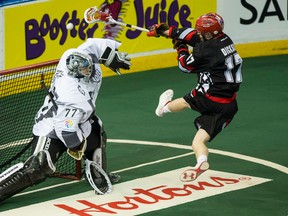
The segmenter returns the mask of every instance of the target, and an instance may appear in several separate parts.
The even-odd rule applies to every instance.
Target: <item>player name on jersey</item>
[[[222,52],[224,56],[226,56],[236,51],[234,44],[230,44],[232,45],[229,45],[221,49]]]

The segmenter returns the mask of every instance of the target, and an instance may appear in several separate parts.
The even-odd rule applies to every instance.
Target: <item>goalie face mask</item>
[[[66,65],[69,71],[68,74],[76,78],[84,78],[86,82],[87,81],[89,80],[93,71],[93,67],[94,67],[92,59],[88,54],[78,52],[74,52],[68,56],[66,60]]]

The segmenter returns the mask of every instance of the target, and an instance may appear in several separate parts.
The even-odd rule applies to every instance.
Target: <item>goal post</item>
[[[41,82],[43,79],[49,89],[52,78],[57,66],[58,60],[57,60],[47,62],[24,67],[0,71],[0,117],[1,121],[0,128],[0,173],[17,163],[26,161],[30,157],[33,152],[30,142],[33,136],[32,131],[35,115],[42,104],[46,93],[42,87]],[[64,153],[59,159],[55,165],[57,169],[54,176],[77,180],[81,179],[82,171],[81,161],[76,160]]]

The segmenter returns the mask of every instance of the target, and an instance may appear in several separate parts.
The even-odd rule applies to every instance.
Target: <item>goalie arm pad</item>
[[[115,72],[119,75],[120,75],[120,68],[122,69],[129,70],[131,65],[131,59],[128,55],[128,53],[121,52],[117,50],[113,50],[109,47],[107,47],[98,61]]]

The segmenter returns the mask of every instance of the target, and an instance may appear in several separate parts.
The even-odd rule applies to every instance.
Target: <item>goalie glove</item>
[[[99,62],[103,64],[115,72],[119,75],[121,75],[120,71],[120,67],[122,69],[129,70],[131,65],[132,65],[130,61],[131,61],[131,59],[128,55],[128,53],[120,52],[117,50],[113,50],[109,47],[107,47],[105,51],[103,53],[99,60]]]
[[[85,137],[83,135],[83,140],[81,144],[76,148],[72,149],[67,148],[67,152],[69,156],[70,156],[76,160],[81,160],[84,155],[84,153],[87,147],[87,141]]]
[[[158,37],[162,36],[167,38],[168,36],[169,35],[165,35],[164,32],[170,28],[166,23],[162,23],[158,24],[155,24],[148,28],[149,30],[149,32],[147,34],[148,37]]]

